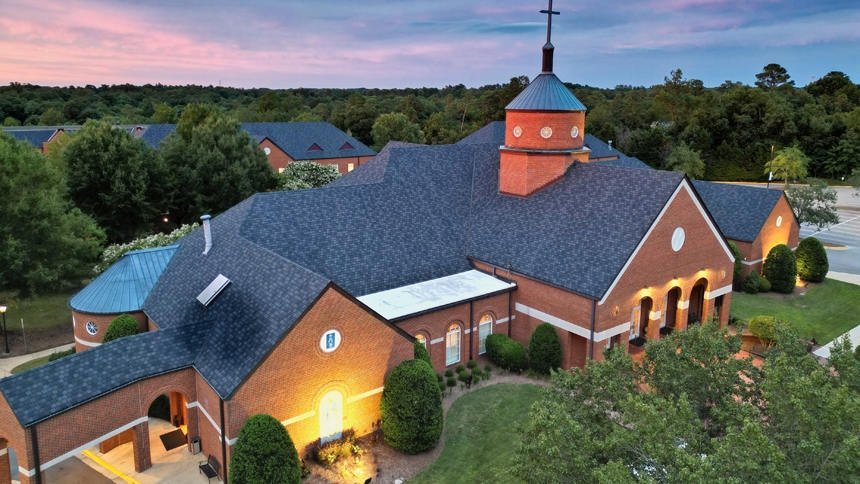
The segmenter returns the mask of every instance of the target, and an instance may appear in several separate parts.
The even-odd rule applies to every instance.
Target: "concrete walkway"
[[[0,379],[11,375],[11,370],[20,365],[32,360],[50,355],[50,354],[67,350],[75,346],[73,342],[65,345],[17,357],[0,359]]]
[[[860,275],[856,274],[852,274],[839,272],[829,271],[826,277],[840,281],[857,285],[860,285]]]

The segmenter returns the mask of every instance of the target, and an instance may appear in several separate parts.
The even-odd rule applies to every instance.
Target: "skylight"
[[[224,276],[220,274],[211,283],[197,296],[197,300],[202,304],[207,307],[223,290],[231,281]]]

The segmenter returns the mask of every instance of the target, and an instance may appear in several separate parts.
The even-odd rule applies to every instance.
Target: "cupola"
[[[501,155],[499,189],[501,193],[521,197],[529,196],[563,177],[567,169],[576,161],[587,162],[590,149],[584,146],[584,124],[586,107],[575,97],[552,71],[554,47],[551,43],[551,17],[560,13],[552,10],[552,0],[549,0],[549,9],[540,12],[548,15],[547,41],[543,48],[543,70],[506,108],[506,126],[505,145],[500,148]]]

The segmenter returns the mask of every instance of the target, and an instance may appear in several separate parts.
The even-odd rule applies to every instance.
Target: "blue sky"
[[[540,50],[545,38],[545,2],[524,0],[482,1],[424,0],[303,1],[151,0],[4,0],[0,15],[0,84],[23,82],[45,85],[143,83],[225,85],[240,87],[437,87],[461,83],[471,86],[505,82],[516,75],[536,76],[540,69]],[[674,68],[682,68],[686,77],[702,79],[708,87],[730,80],[751,83],[766,63],[781,63],[799,86],[836,69],[860,83],[860,3],[856,0],[818,1],[780,0],[645,0],[634,2],[611,0],[555,0],[553,8],[562,12],[553,19],[553,43],[556,47],[555,72],[565,81],[603,87],[658,84]]]

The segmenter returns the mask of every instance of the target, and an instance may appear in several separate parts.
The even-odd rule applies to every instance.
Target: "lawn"
[[[20,329],[22,317],[26,328],[41,328],[64,325],[72,325],[71,311],[67,304],[71,294],[65,293],[53,295],[37,297],[29,300],[17,301],[13,303],[7,303],[8,307],[6,315],[7,321],[10,331],[14,328]]]
[[[12,374],[16,374],[25,371],[42,365],[48,363],[51,355],[48,355],[43,357],[34,359],[15,367],[11,371]]]
[[[490,386],[468,393],[456,401],[446,416],[445,429],[445,447],[439,458],[409,482],[413,484],[442,483],[480,483],[493,482],[516,483],[522,481],[511,475],[511,460],[515,452],[519,438],[513,424],[526,422],[531,405],[538,399],[540,388],[534,385],[501,384]]]
[[[826,344],[847,331],[860,324],[860,286],[826,278],[826,283],[812,288],[804,295],[785,299],[741,293],[733,293],[731,303],[731,315],[746,321],[755,316],[769,315],[788,322],[798,331],[801,337],[815,337],[820,345]]]

